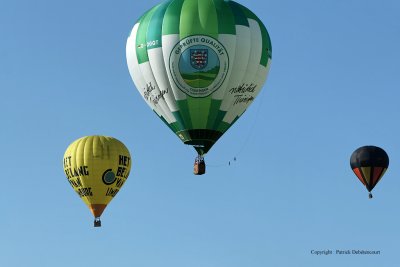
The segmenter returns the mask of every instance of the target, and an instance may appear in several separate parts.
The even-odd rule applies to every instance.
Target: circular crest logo
[[[175,45],[171,52],[169,60],[170,73],[176,86],[185,93],[193,97],[205,97],[211,94],[220,88],[224,81],[228,72],[229,66],[229,58],[225,47],[217,40],[209,36],[201,35],[194,35],[183,39]]]
[[[107,169],[103,174],[102,176],[102,180],[106,185],[110,185],[114,183],[116,179],[115,173],[111,170],[113,169]]]

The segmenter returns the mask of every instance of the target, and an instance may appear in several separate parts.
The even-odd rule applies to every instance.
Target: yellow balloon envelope
[[[64,155],[63,163],[64,171],[69,182],[75,191],[90,209],[95,218],[94,227],[101,226],[100,217],[106,207],[113,198],[119,191],[126,181],[129,175],[131,167],[131,157],[129,152],[123,143],[114,138],[105,136],[87,136],[74,141],[67,149]]]

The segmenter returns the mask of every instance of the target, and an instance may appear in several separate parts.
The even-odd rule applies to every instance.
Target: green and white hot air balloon
[[[257,16],[245,7],[233,1],[215,0],[170,0],[157,5],[145,13],[135,24],[127,41],[126,48],[127,63],[132,78],[143,99],[165,124],[186,144],[195,147],[201,161],[203,157],[217,141],[237,120],[254,100],[265,82],[271,62],[271,42],[266,28]]]

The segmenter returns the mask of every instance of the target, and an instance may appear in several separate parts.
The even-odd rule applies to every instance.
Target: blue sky
[[[82,1],[17,0],[0,2],[0,86],[2,94],[0,99],[2,191],[1,195],[0,244],[2,265],[10,267],[24,266],[41,267],[88,266],[192,267],[339,266],[398,266],[399,228],[400,220],[398,192],[400,188],[398,163],[400,159],[399,94],[400,25],[399,21],[400,3],[394,0],[299,1],[289,0],[244,0],[239,2],[254,11],[266,25],[271,37],[273,49],[270,75],[262,92],[249,109],[212,149],[205,159],[208,165],[207,175],[197,177],[191,174],[195,151],[182,143],[152,112],[138,94],[129,75],[125,57],[125,42],[131,28],[140,15],[159,2],[155,0],[141,1]],[[102,215],[102,228],[92,228],[92,215],[67,182],[62,167],[63,154],[68,145],[79,137],[92,134],[111,135],[125,143],[132,155],[132,171],[127,183]],[[366,190],[350,170],[349,159],[352,152],[362,145],[376,145],[385,149],[390,158],[389,170],[374,190],[374,199],[369,200]],[[349,249],[381,250],[381,255],[311,255],[310,250]]]

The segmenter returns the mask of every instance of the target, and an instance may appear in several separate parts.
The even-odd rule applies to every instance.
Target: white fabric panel
[[[229,57],[229,69],[226,77],[223,83],[212,95],[212,99],[222,100],[224,97],[229,87],[230,83],[230,79],[232,72],[234,64],[233,64],[235,60],[236,42],[236,35],[228,34],[220,34],[218,38],[218,41],[224,46]]]
[[[170,66],[169,62],[171,53],[174,47],[180,40],[179,34],[172,34],[168,35],[163,35],[162,38],[162,49],[164,57],[164,65],[168,78],[169,81],[173,81],[169,83],[171,87],[176,100],[185,100],[186,98],[186,94],[184,93],[176,86],[170,73]],[[179,60],[179,58],[176,59]]]
[[[225,91],[225,94],[221,106],[220,110],[227,111],[233,105],[234,95],[229,91],[233,88],[240,86],[246,72],[249,59],[250,52],[251,46],[250,37],[251,35],[250,30],[248,27],[240,25],[236,25],[236,49],[233,58],[234,59],[230,61],[230,65],[232,70],[229,77],[226,78],[229,82],[228,86]]]
[[[161,117],[162,116],[162,112],[160,108],[144,97],[144,90],[142,90],[146,88],[146,80],[142,74],[138,63],[136,51],[136,37],[137,31],[139,27],[139,23],[134,25],[134,26],[130,35],[127,40],[126,49],[126,53],[128,68],[131,76],[136,88],[142,96],[145,101],[150,107],[153,110]]]
[[[253,100],[246,102],[238,103],[234,104],[235,108],[234,109],[235,113],[233,114],[237,114],[232,120],[238,116],[241,116],[252,103],[262,89],[267,77],[268,71],[269,71],[270,61],[269,61],[267,65],[267,67],[260,65],[254,80],[257,85],[259,86],[255,87],[254,92],[250,93],[245,96],[245,98],[249,99],[253,98]]]
[[[240,116],[253,101],[256,96],[263,85],[264,84],[260,84],[260,79],[257,79],[257,74],[259,70],[260,66],[260,61],[262,54],[262,39],[261,30],[257,21],[249,19],[250,37],[251,38],[250,51],[245,75],[243,79],[238,85],[244,85],[244,89],[237,93],[232,94],[233,100],[232,104],[229,108],[227,113],[224,118],[223,121],[230,123],[238,116]]]
[[[250,83],[254,81],[254,76],[256,75],[260,62],[262,55],[262,35],[261,30],[257,21],[250,19],[249,18],[249,23],[251,35],[251,51],[247,68],[246,74],[243,80],[243,83]]]
[[[162,95],[154,76],[151,67],[150,62],[147,61],[139,65],[140,70],[146,82],[146,87],[144,90],[145,98],[155,106],[158,107],[161,113],[168,123],[171,123],[176,121],[175,117],[174,117],[165,101],[165,99],[161,97]]]
[[[162,92],[162,97],[167,104],[170,111],[174,112],[178,110],[175,99],[167,74],[164,63],[164,59],[163,52],[161,47],[148,50],[148,54],[149,60],[153,74],[158,85],[160,92]]]

